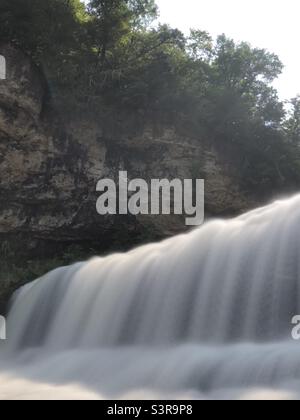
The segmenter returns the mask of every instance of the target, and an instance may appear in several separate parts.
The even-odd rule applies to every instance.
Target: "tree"
[[[205,31],[197,30],[193,29],[190,31],[190,35],[187,40],[187,51],[194,60],[199,60],[203,61],[210,62],[213,54],[213,40],[211,36]]]
[[[76,48],[79,42],[82,28],[80,24],[87,18],[83,4],[78,0],[1,0],[0,7],[0,38],[14,44],[30,55],[37,61],[45,60],[49,57],[56,57],[67,52],[72,48]]]
[[[107,59],[108,51],[112,54],[115,46],[127,39],[133,28],[140,28],[145,23],[156,17],[157,8],[153,0],[91,0],[88,6],[89,12],[94,18],[91,22],[90,28],[91,36],[94,41],[100,63],[103,68]]]
[[[221,83],[225,86],[236,91],[241,95],[252,95],[255,97],[259,95],[263,86],[267,86],[275,80],[282,72],[283,66],[276,54],[272,54],[263,49],[252,48],[249,44],[244,42],[237,44],[232,40],[223,35],[218,37],[214,52],[214,58],[212,64],[215,71],[215,81]]]
[[[289,141],[296,145],[300,145],[300,95],[297,96],[290,101],[289,106],[288,116],[285,122],[284,127],[285,131],[288,141]]]

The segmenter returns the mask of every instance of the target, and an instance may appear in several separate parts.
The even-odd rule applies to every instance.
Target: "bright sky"
[[[249,41],[253,46],[265,48],[278,55],[285,66],[284,73],[276,83],[281,98],[286,100],[297,95],[300,91],[300,0],[156,0],[160,10],[160,21],[187,32],[191,28],[206,30],[214,36],[224,33],[238,41]]]

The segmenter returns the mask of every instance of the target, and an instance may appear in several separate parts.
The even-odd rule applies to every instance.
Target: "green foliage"
[[[0,34],[1,38],[21,47],[26,52],[38,60],[46,59],[48,57],[54,57],[60,55],[69,51],[72,47],[77,48],[77,44],[80,40],[81,24],[86,18],[86,13],[83,4],[78,0],[1,0],[0,5]]]
[[[286,133],[287,141],[291,142],[295,145],[300,145],[300,96],[296,96],[298,97],[292,99],[289,104],[289,107],[288,116],[284,124],[284,128]]]
[[[242,182],[250,188],[261,186],[266,188],[299,182],[300,98],[292,100],[287,114],[272,84],[284,67],[277,56],[263,49],[253,48],[245,42],[237,43],[221,34],[215,42],[208,33],[194,28],[187,37],[178,30],[165,25],[151,25],[158,12],[154,0],[91,0],[86,8],[79,0],[0,0],[0,39],[15,44],[29,54],[45,71],[51,91],[53,102],[58,106],[62,106],[64,111],[90,110],[96,119],[112,126],[121,114],[161,124],[172,124],[185,133],[211,144],[233,157]]]

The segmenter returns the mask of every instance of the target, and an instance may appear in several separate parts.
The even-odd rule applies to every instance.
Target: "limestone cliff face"
[[[189,139],[177,134],[172,127],[162,127],[158,132],[146,124],[141,134],[136,136],[116,135],[109,139],[100,125],[82,115],[80,119],[66,121],[63,115],[58,115],[45,106],[47,84],[39,70],[20,52],[9,46],[0,46],[0,53],[7,59],[7,80],[0,80],[0,238],[3,249],[12,246],[17,255],[52,256],[67,244],[76,243],[102,251],[114,249],[124,249],[142,242],[159,239],[185,230],[184,218],[172,216],[157,217],[145,216],[136,218],[131,216],[102,217],[97,214],[95,206],[97,197],[95,187],[98,180],[105,177],[117,179],[119,170],[127,170],[130,178],[141,177],[145,179],[158,178],[183,178],[200,177],[206,179],[206,210],[208,216],[236,214],[252,206],[239,189],[227,165],[214,149],[210,148],[198,139]]]

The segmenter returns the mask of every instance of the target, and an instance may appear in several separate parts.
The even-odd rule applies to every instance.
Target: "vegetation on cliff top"
[[[215,42],[209,34],[200,30],[192,30],[187,37],[178,30],[165,25],[154,25],[158,12],[154,0],[91,0],[86,6],[78,0],[0,0],[0,40],[12,43],[31,56],[46,74],[48,81],[53,103],[59,106],[63,105],[64,110],[92,112],[93,116],[107,125],[117,126],[119,115],[134,115],[134,126],[144,121],[174,125],[185,133],[220,148],[234,160],[242,182],[250,189],[266,189],[297,185],[300,172],[299,144],[300,140],[300,99],[295,97],[287,108],[280,100],[272,84],[284,67],[277,56],[265,50],[252,47],[245,42],[237,43],[222,34]]]

